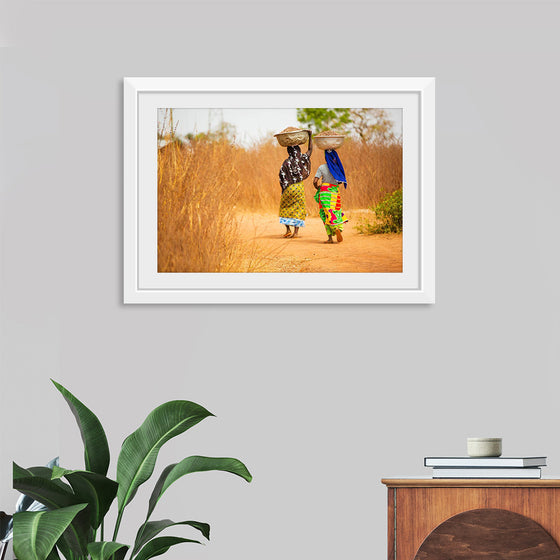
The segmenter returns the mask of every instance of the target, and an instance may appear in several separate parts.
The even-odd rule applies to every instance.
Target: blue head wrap
[[[347,186],[347,180],[345,176],[344,168],[336,150],[325,150],[325,157],[328,168],[330,172],[337,181],[344,183],[345,189]]]

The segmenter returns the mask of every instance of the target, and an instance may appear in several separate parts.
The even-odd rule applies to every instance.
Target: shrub
[[[370,209],[375,213],[375,223],[364,220],[355,227],[362,234],[398,233],[402,232],[403,216],[402,188],[401,188],[384,197],[380,203]]]

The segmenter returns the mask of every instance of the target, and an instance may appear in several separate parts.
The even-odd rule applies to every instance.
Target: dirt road
[[[253,247],[256,266],[255,272],[402,272],[402,234],[364,235],[360,234],[353,228],[367,211],[347,211],[349,223],[345,225],[343,243],[325,244],[327,237],[324,226],[319,217],[307,217],[304,228],[300,228],[300,237],[295,239],[284,239],[285,227],[279,223],[277,214],[246,214],[238,216],[242,238]]]

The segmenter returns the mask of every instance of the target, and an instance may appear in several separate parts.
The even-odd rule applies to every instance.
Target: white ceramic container
[[[470,457],[499,457],[502,453],[502,438],[467,438],[467,452]]]

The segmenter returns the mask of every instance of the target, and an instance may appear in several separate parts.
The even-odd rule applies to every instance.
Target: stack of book
[[[546,457],[425,457],[424,466],[433,468],[432,478],[512,478],[537,479],[541,478],[541,467],[546,466]]]

